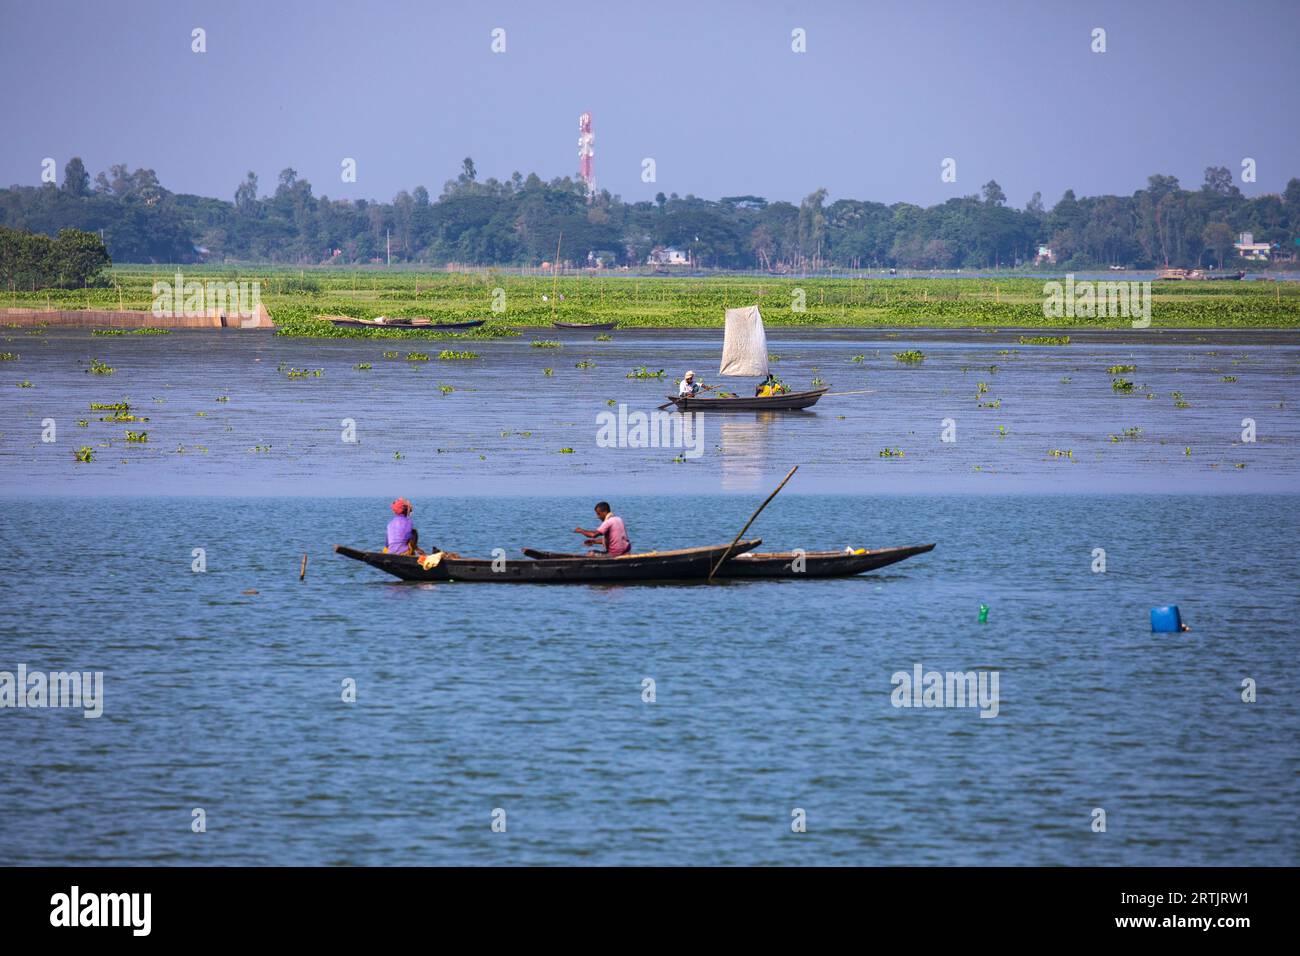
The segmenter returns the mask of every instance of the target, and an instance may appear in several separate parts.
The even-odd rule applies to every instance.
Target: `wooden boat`
[[[875,570],[933,550],[934,544],[865,550],[862,554],[843,551],[804,552],[801,570],[794,570],[799,556],[795,552],[761,553],[750,551],[732,557],[716,572],[715,577],[738,578],[808,578],[848,576]],[[585,557],[580,554],[570,554],[525,548],[524,554],[537,560],[578,559]]]
[[[791,410],[808,408],[813,405],[829,390],[826,386],[806,391],[781,393],[777,395],[727,398],[711,398],[676,396],[667,396],[668,400],[681,411],[746,411],[769,410]]]
[[[618,322],[613,322],[580,323],[572,322],[561,322],[557,321],[552,323],[552,326],[557,329],[583,330],[606,331],[616,329]]]
[[[485,324],[486,320],[477,320],[448,323],[431,323],[428,319],[412,318],[390,318],[383,322],[345,317],[326,317],[335,327],[356,328],[420,328],[436,330],[457,330],[477,328]]]
[[[437,563],[425,568],[417,557],[366,551],[336,545],[334,550],[341,555],[368,564],[403,580],[424,582],[451,581],[500,583],[616,583],[705,580],[714,564],[728,551],[725,545],[633,554],[613,558],[588,555],[578,555],[557,559],[499,561],[470,558],[443,552]],[[747,552],[761,544],[761,538],[738,542],[732,550],[732,554]]]
[[[769,376],[769,357],[762,318],[758,306],[726,309],[723,349],[718,375],[722,376],[765,377]],[[660,409],[674,404],[679,411],[781,411],[811,408],[828,390],[827,386],[801,391],[787,391],[767,396],[739,396],[730,398],[670,395]]]

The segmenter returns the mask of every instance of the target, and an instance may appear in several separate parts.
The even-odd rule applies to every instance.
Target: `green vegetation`
[[[481,356],[477,353],[469,351],[442,350],[438,356],[438,360],[470,360],[479,359]]]
[[[820,188],[793,202],[750,195],[714,199],[658,193],[653,200],[626,202],[602,190],[589,205],[584,184],[571,176],[546,181],[534,173],[481,180],[471,157],[446,182],[404,189],[386,203],[324,198],[292,168],[282,169],[274,183],[262,184],[254,173],[220,191],[231,200],[176,194],[164,187],[152,170],[115,164],[92,179],[80,157],[69,159],[60,184],[0,189],[0,222],[49,236],[70,222],[105,226],[109,253],[117,262],[187,262],[201,244],[219,261],[355,264],[386,262],[385,233],[390,233],[392,261],[439,268],[451,263],[536,267],[554,257],[558,233],[564,234],[563,258],[579,263],[591,256],[605,267],[645,264],[654,249],[673,245],[687,253],[694,268],[754,269],[795,274],[824,268],[991,269],[1028,258],[1039,244],[1050,245],[1063,271],[1118,264],[1131,267],[1235,265],[1234,236],[1247,229],[1261,241],[1289,245],[1300,228],[1300,179],[1290,178],[1281,194],[1243,195],[1227,167],[1207,167],[1202,182],[1185,189],[1175,176],[1157,174],[1114,195],[1079,197],[1070,188],[1052,205],[1037,194],[1022,208],[1011,207],[996,179],[932,207],[846,198],[827,204],[827,191]],[[319,277],[296,274],[286,282],[285,292],[315,294]],[[0,280],[13,277],[0,256]],[[806,287],[809,309],[822,302]],[[69,271],[63,280],[82,285]]]
[[[925,358],[924,354],[918,350],[909,350],[902,352],[894,353],[895,360],[901,363],[908,364],[915,364],[923,362]]]
[[[559,341],[551,340],[534,340],[530,343],[530,347],[535,348],[552,348],[557,349],[562,347],[562,345]]]
[[[88,463],[94,461],[94,449],[90,446],[82,446],[75,451],[75,461],[82,462]]]
[[[40,232],[29,232],[0,225],[0,280],[3,284],[31,290],[49,288],[78,289],[103,283],[103,270],[112,264],[105,246],[98,234],[70,228],[59,228],[56,239]],[[8,190],[0,190],[0,201]],[[0,212],[0,219],[8,219]]]
[[[92,358],[90,368],[86,369],[87,373],[104,376],[113,374],[116,369],[97,359]]]
[[[0,352],[0,361],[15,361],[19,360],[20,356],[18,353],[6,352]]]
[[[665,373],[665,369],[651,370],[645,365],[641,365],[627,373],[626,377],[630,379],[662,379]]]
[[[1068,336],[1019,336],[1019,344],[1024,345],[1043,345],[1062,346],[1070,344],[1070,337]]]
[[[137,432],[128,430],[126,433],[126,441],[129,443],[148,443],[148,435],[147,431]]]
[[[1134,383],[1129,380],[1117,378],[1112,380],[1112,389],[1116,392],[1131,393],[1134,388]]]
[[[879,457],[884,458],[899,458],[904,457],[904,452],[900,449],[895,449],[887,447],[879,452]]]
[[[1114,365],[1109,367],[1107,371],[1112,375],[1118,375],[1124,373],[1130,373],[1136,371],[1136,365]]]

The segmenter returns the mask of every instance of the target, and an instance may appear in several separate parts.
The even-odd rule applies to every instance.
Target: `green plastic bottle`
[[[986,604],[981,604],[979,608],[979,623],[983,624],[987,623],[989,608]]]

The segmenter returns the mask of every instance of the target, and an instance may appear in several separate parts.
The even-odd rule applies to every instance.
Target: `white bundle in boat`
[[[719,371],[720,376],[731,376],[766,377],[769,373],[766,339],[761,315],[757,305],[726,310],[723,354]]]

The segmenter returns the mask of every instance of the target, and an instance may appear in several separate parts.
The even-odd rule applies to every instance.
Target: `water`
[[[0,363],[0,494],[30,490],[73,494],[377,495],[507,494],[525,491],[608,496],[703,491],[765,494],[793,463],[802,465],[794,490],[838,492],[1293,491],[1300,436],[1300,352],[1294,332],[1078,333],[1069,347],[1019,346],[1018,333],[956,332],[808,331],[775,329],[768,340],[777,373],[801,389],[818,375],[833,391],[807,413],[713,415],[705,419],[701,457],[677,463],[677,449],[598,447],[599,416],[613,410],[652,411],[688,367],[712,383],[721,348],[717,330],[615,332],[612,342],[596,342],[591,332],[533,332],[516,339],[424,341],[296,340],[261,333],[201,332],[156,336],[93,337],[85,330],[9,335],[0,348],[20,353],[19,361]],[[148,423],[104,423],[89,404],[125,400]],[[436,360],[442,348],[472,349],[484,358],[470,362]],[[629,380],[626,373],[641,365],[667,370],[664,380]],[[920,366],[901,365],[892,355],[917,347],[927,356]],[[117,370],[106,377],[86,373],[93,357]],[[325,370],[321,377],[289,380],[289,368]],[[126,430],[148,431],[148,444],[127,444]],[[558,339],[561,350],[530,348],[534,338]],[[1254,421],[1257,441],[1243,445],[1243,420]],[[74,450],[91,446],[96,461],[78,465]],[[1114,377],[1134,382],[1131,395],[1113,391]],[[956,442],[940,441],[945,419],[954,423]],[[404,360],[413,349],[436,357],[425,364]],[[345,421],[355,423],[356,443],[344,442]],[[56,441],[41,440],[48,420],[55,422]],[[750,380],[721,380],[732,389],[753,388]],[[1110,374],[1113,365],[1136,365],[1136,371]],[[903,451],[903,458],[880,458],[885,448]]]
[[[0,864],[568,864],[1296,864],[1298,856],[1296,727],[1297,495],[804,495],[784,492],[755,527],[771,547],[877,546],[936,541],[936,550],[874,574],[849,579],[666,586],[405,585],[329,552],[334,542],[377,547],[387,515],[382,497],[12,496],[0,502],[0,670],[103,670],[104,716],[55,709],[0,711],[7,770],[0,796]],[[572,547],[574,524],[592,525],[588,501],[575,496],[447,496],[415,502],[421,537],[471,554],[521,546]],[[755,505],[749,495],[612,496],[638,547],[729,540]],[[894,709],[890,675],[918,663],[931,670],[997,670],[1000,680],[999,715],[983,720],[975,709]],[[1193,630],[1180,636],[1149,633],[1150,606],[1176,601]],[[190,832],[193,808],[206,810],[207,833]],[[807,811],[807,833],[790,832],[793,809]],[[1239,699],[1245,677],[1258,683],[1257,703]],[[1096,807],[1107,811],[1107,833],[1089,830]],[[207,572],[192,572],[192,549],[206,549]],[[356,681],[357,703],[341,702],[342,681]],[[1091,572],[1096,547],[1106,549],[1107,572]],[[495,808],[506,811],[506,833],[490,830]],[[643,679],[656,681],[656,702],[642,702]],[[297,581],[302,552],[310,553],[306,582]]]
[[[299,341],[246,332],[107,337],[54,330],[6,335],[0,378],[0,669],[103,671],[104,716],[92,720],[71,709],[0,710],[7,775],[0,793],[0,863],[459,864],[1295,864],[1300,857],[1296,699],[1298,359],[1292,333],[1073,333],[1069,347],[1021,347],[1014,332],[771,331],[776,371],[797,387],[820,375],[833,390],[811,413],[706,418],[703,456],[677,464],[678,449],[598,447],[598,415],[618,406],[650,411],[688,366],[712,382],[717,332],[534,333],[506,341]],[[800,472],[753,528],[769,548],[837,549],[937,542],[936,550],[871,575],[846,579],[656,586],[404,585],[330,552],[334,543],[379,548],[392,496],[413,497],[422,541],[479,556],[528,546],[573,551],[598,499],[611,500],[639,550],[728,541],[793,463]],[[924,670],[998,672],[999,710],[894,708],[892,674]],[[1178,602],[1192,632],[1151,635],[1149,609]],[[126,399],[147,423],[105,423],[88,404]],[[406,363],[406,352],[472,348],[482,361]],[[1134,395],[1111,390],[1114,364],[1133,364]],[[669,370],[663,382],[626,379],[641,364]],[[915,347],[927,354],[919,368],[899,365],[891,355]],[[290,381],[284,368],[324,368],[323,376]],[[115,367],[111,376],[86,374],[91,357]],[[807,833],[790,832],[794,809],[807,812]],[[1107,833],[1092,833],[1093,809],[1107,811]],[[194,808],[206,811],[207,832],[190,832]],[[531,338],[560,339],[561,350],[531,349]],[[125,430],[148,430],[148,444],[126,444]],[[494,809],[506,811],[507,832],[491,832]],[[343,419],[355,422],[358,443],[342,442]],[[1257,683],[1258,701],[1241,701],[1245,678]],[[957,442],[939,440],[950,417]]]

